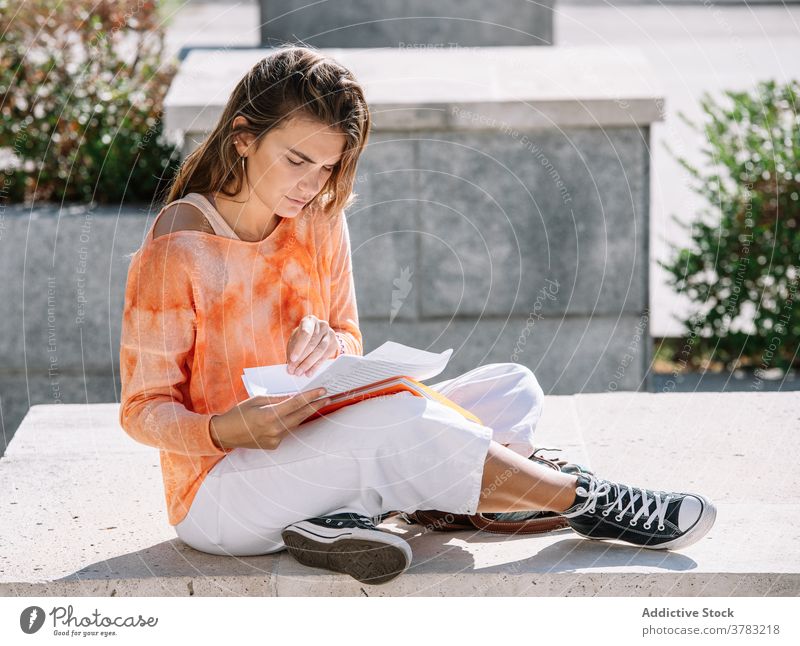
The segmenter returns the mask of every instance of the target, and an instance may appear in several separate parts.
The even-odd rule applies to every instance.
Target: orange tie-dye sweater
[[[221,414],[249,397],[240,378],[245,367],[287,363],[286,349],[290,334],[305,315],[312,314],[330,323],[348,353],[363,355],[352,272],[350,241],[346,218],[341,212],[332,219],[323,213],[301,213],[293,218],[284,218],[265,240],[254,242],[197,231],[176,231],[153,239],[154,221],[141,247],[133,254],[127,278],[121,336],[120,363],[122,389],[119,421],[125,432],[137,441],[159,449],[169,523],[176,526],[185,517],[204,477],[231,449],[222,450],[211,441],[209,425],[212,414]]]

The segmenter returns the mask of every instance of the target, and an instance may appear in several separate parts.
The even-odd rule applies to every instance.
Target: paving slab
[[[132,441],[117,424],[118,404],[32,406],[0,463],[0,595],[8,596],[581,596],[795,596],[800,594],[800,541],[791,521],[800,511],[799,474],[791,467],[800,447],[800,393],[653,394],[631,392],[548,397],[538,432],[540,446],[562,448],[564,457],[586,464],[604,476],[635,485],[695,490],[710,496],[718,505],[717,525],[703,540],[677,552],[645,550],[607,541],[587,541],[567,529],[540,536],[508,536],[469,531],[442,533],[392,518],[381,526],[407,538],[415,556],[409,572],[379,587],[360,584],[349,577],[299,565],[287,552],[256,557],[221,557],[198,552],[181,542],[167,522],[157,450]]]

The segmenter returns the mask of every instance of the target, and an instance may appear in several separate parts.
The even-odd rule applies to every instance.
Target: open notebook
[[[346,354],[324,361],[312,376],[291,375],[287,371],[287,363],[245,369],[242,379],[249,396],[264,395],[288,395],[324,386],[332,401],[307,418],[304,422],[368,398],[385,396],[404,391],[422,397],[437,401],[453,408],[470,420],[480,424],[479,418],[421,382],[436,376],[444,370],[452,353],[452,348],[440,353],[432,353],[391,341],[387,342],[364,356]]]

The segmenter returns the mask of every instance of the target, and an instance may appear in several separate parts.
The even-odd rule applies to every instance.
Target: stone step
[[[509,596],[795,596],[800,594],[800,541],[792,523],[800,508],[800,476],[794,464],[800,448],[800,393],[649,394],[617,393],[548,397],[538,432],[539,446],[563,448],[559,455],[591,467],[600,475],[628,484],[699,491],[718,503],[717,525],[703,540],[679,552],[643,550],[617,543],[582,539],[568,529],[541,536],[517,537],[467,531],[442,533],[392,518],[382,526],[409,539],[415,557],[409,571],[384,586],[362,585],[349,577],[299,565],[287,552],[257,557],[231,558],[200,553],[180,542],[166,518],[158,451],[131,440],[117,424],[118,404],[32,406],[0,463],[0,545],[0,594],[11,596],[233,595],[272,596],[334,595]]]

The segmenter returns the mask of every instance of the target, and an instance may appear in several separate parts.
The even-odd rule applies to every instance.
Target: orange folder
[[[428,386],[408,376],[396,376],[364,386],[332,395],[330,403],[303,420],[303,423],[332,412],[342,407],[351,405],[370,398],[389,395],[405,391],[410,392],[414,395],[437,401],[454,409],[471,421],[482,424],[481,420],[475,415]]]

